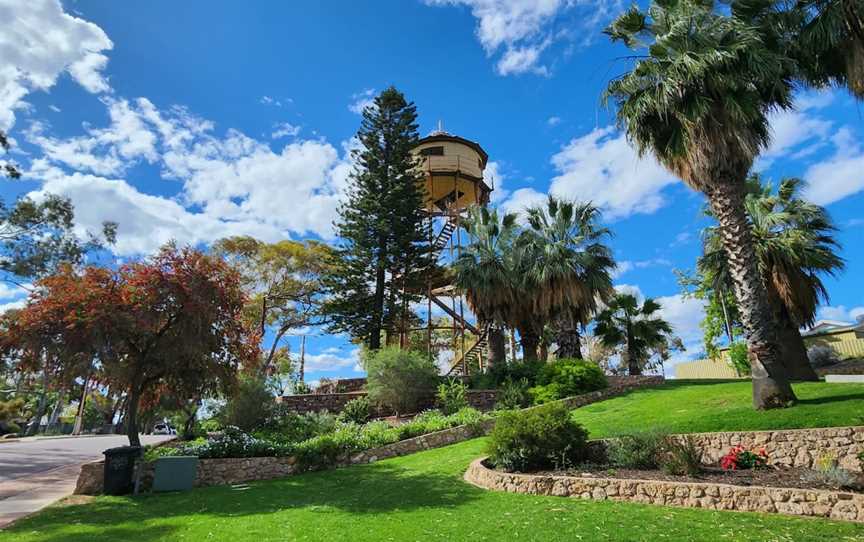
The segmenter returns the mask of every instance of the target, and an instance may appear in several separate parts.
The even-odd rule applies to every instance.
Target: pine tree
[[[423,204],[425,197],[423,178],[412,150],[419,140],[416,121],[416,107],[392,86],[374,99],[374,105],[363,110],[363,118],[357,137],[363,147],[354,154],[356,165],[351,177],[347,200],[339,207],[339,217],[335,225],[340,242],[327,283],[332,297],[325,306],[331,322],[330,329],[335,332],[346,332],[373,350],[380,348],[382,330],[391,340],[410,317],[410,302],[420,299],[416,292],[421,291],[416,270],[427,267],[429,249],[424,228]]]

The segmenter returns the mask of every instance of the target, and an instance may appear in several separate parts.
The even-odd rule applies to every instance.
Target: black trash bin
[[[141,456],[142,448],[139,446],[123,446],[105,450],[103,453],[105,457],[103,489],[105,494],[110,495],[124,495],[132,492],[134,483],[134,474],[135,460]]]

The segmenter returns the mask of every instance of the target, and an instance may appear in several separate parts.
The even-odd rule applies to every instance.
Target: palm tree
[[[791,378],[803,380],[818,380],[818,376],[809,364],[805,345],[799,331],[800,326],[813,325],[820,300],[828,300],[827,291],[820,278],[820,272],[832,275],[844,268],[844,261],[836,254],[839,244],[833,236],[836,229],[824,208],[799,198],[802,180],[791,178],[782,180],[775,194],[770,184],[763,184],[758,176],[752,176],[749,182],[749,192],[745,201],[745,207],[750,219],[759,268],[777,319],[783,361]],[[731,282],[719,232],[716,227],[706,229],[703,240],[704,254],[699,263],[700,271],[709,273],[719,285],[725,285]]]
[[[785,407],[796,399],[780,359],[772,310],[757,264],[751,232],[744,206],[745,180],[756,156],[771,140],[767,115],[773,110],[790,108],[795,63],[773,45],[776,41],[759,27],[720,13],[711,2],[700,0],[663,0],[643,12],[634,7],[614,21],[606,31],[613,40],[644,51],[630,71],[610,82],[603,98],[617,102],[617,120],[641,154],[652,153],[660,163],[692,187],[704,193],[718,221],[752,362],[754,406],[758,409]]]
[[[619,293],[612,298],[606,308],[597,315],[594,333],[606,347],[623,349],[623,355],[630,375],[641,375],[643,369],[653,352],[670,350],[675,342],[670,324],[656,315],[662,306],[650,298],[646,298],[640,307],[635,295]]]
[[[453,264],[454,283],[465,295],[467,303],[480,322],[490,323],[489,340],[489,363],[493,365],[505,361],[504,327],[513,324],[514,308],[520,301],[516,276],[516,252],[514,247],[518,232],[515,214],[506,214],[500,217],[497,210],[478,207],[474,207],[468,210],[467,218],[462,224],[469,236],[469,241]]]
[[[550,196],[546,204],[527,209],[527,220],[529,227],[520,240],[524,252],[522,256],[534,287],[531,295],[532,313],[553,322],[553,335],[558,346],[557,357],[562,358],[581,358],[579,325],[587,325],[601,301],[606,301],[613,293],[611,272],[615,265],[611,251],[602,241],[612,232],[598,225],[600,210],[591,204],[557,199]]]
[[[783,21],[800,22],[797,55],[806,80],[817,86],[823,86],[827,83],[846,86],[853,95],[860,99],[864,99],[864,4],[859,0],[798,0],[794,5],[791,16],[779,20]]]

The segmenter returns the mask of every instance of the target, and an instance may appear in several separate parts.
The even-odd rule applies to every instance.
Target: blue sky
[[[101,1],[0,0],[0,47],[0,126],[15,140],[11,156],[27,172],[23,181],[2,181],[0,196],[7,200],[30,192],[36,198],[50,191],[71,197],[75,205],[80,231],[95,230],[104,219],[120,223],[116,255],[120,261],[145,255],[170,239],[202,246],[227,235],[247,234],[266,239],[318,237],[332,240],[331,224],[351,167],[349,152],[363,103],[386,86],[395,85],[418,105],[422,135],[442,121],[448,131],[479,142],[490,155],[496,205],[515,211],[552,193],[600,204],[615,235],[612,243],[620,265],[616,282],[660,299],[665,314],[690,348],[678,360],[700,353],[700,303],[681,298],[672,269],[692,267],[699,252],[702,198],[649,159],[637,159],[599,99],[606,82],[626,69],[621,48],[611,45],[599,31],[623,7],[623,2],[594,0],[404,0],[292,2],[152,1],[145,4]],[[822,317],[847,320],[864,313],[860,276],[864,275],[864,132],[861,108],[843,90],[800,93],[796,111],[773,115],[774,142],[755,166],[768,177],[799,176],[808,181],[807,196],[828,208],[837,223],[848,270],[839,277],[826,279],[832,301],[820,310]],[[343,338],[314,335],[309,340],[309,379],[356,376],[355,348]],[[22,292],[0,287],[0,303],[20,304]]]

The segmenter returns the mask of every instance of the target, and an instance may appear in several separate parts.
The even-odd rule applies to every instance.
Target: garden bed
[[[853,485],[838,488],[833,484],[821,479],[815,478],[812,470],[799,468],[770,467],[758,469],[734,470],[724,470],[718,466],[704,466],[702,472],[692,476],[671,474],[659,469],[642,470],[638,469],[625,469],[606,466],[584,465],[580,467],[558,471],[543,471],[532,473],[542,476],[564,476],[588,478],[627,479],[637,479],[676,482],[710,483],[740,486],[760,486],[778,488],[833,490],[839,489],[853,493],[864,493],[864,475],[855,475]]]

